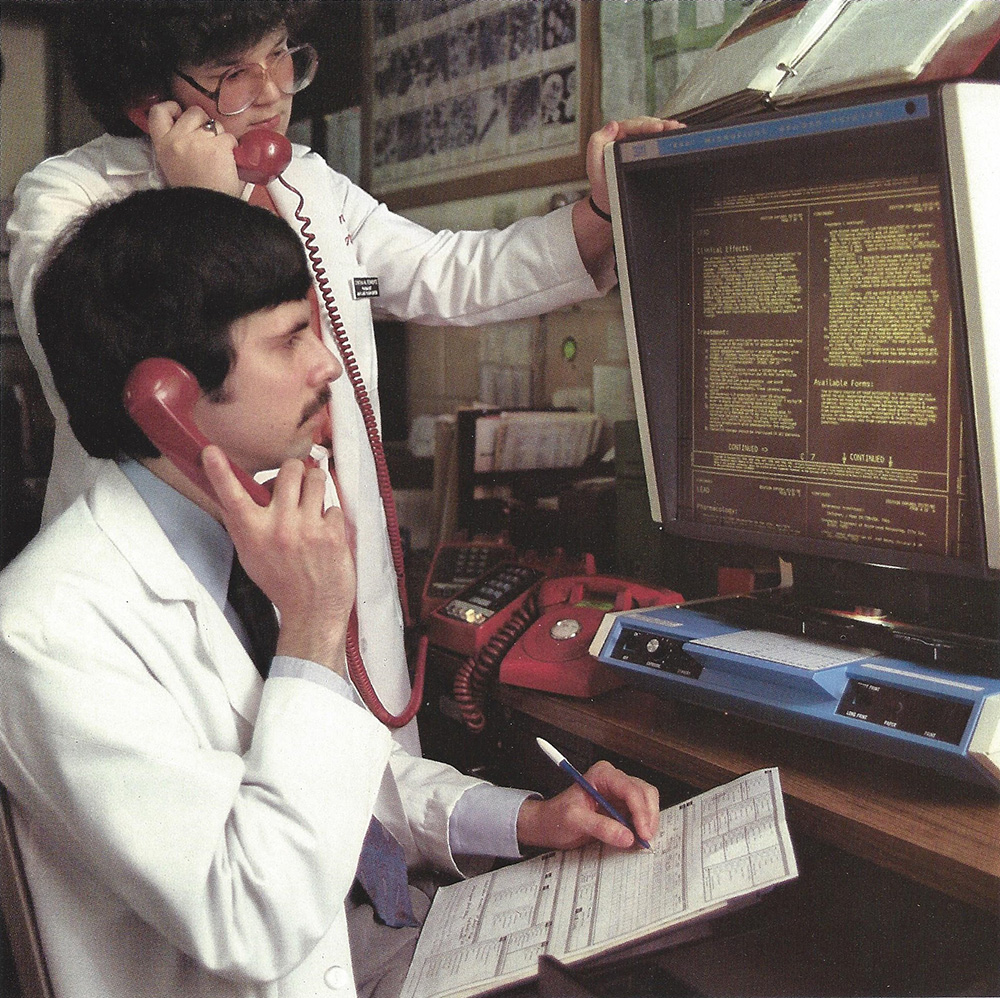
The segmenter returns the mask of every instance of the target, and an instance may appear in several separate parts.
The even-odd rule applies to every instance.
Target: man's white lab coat
[[[261,679],[219,607],[180,558],[139,495],[115,464],[105,464],[93,489],[36,539],[4,572],[0,601],[0,666],[0,779],[10,792],[49,969],[57,996],[152,998],[354,995],[344,907],[372,810],[402,843],[411,866],[427,865],[459,874],[448,845],[448,819],[461,793],[479,782],[441,764],[407,754],[368,712],[337,693],[301,678]]]

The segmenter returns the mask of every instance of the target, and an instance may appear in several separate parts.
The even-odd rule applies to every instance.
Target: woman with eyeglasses
[[[298,195],[276,180],[263,189],[240,181],[232,153],[238,141],[251,130],[268,129],[284,134],[290,124],[293,96],[311,83],[317,67],[316,51],[302,40],[309,0],[104,0],[70,6],[66,39],[71,72],[78,91],[108,133],[79,148],[43,162],[19,181],[11,225],[10,272],[19,329],[56,419],[55,445],[44,516],[47,522],[89,486],[95,476],[95,459],[88,457],[73,436],[36,336],[31,300],[35,277],[57,235],[94,205],[151,187],[202,186],[268,205],[300,230]],[[377,411],[377,379],[371,306],[398,320],[431,325],[479,325],[539,314],[606,292],[614,283],[611,224],[602,148],[625,134],[661,131],[673,125],[651,118],[608,124],[591,137],[587,155],[592,197],[542,217],[522,220],[503,232],[431,232],[393,213],[306,148],[297,145],[283,177],[304,198],[302,207],[365,385]],[[401,615],[374,462],[348,378],[335,383],[331,405],[333,451],[343,502],[355,535],[361,642],[374,684],[389,711],[400,712],[409,697]],[[396,734],[405,747],[420,752],[413,723]],[[324,337],[330,339],[330,322],[323,318]]]

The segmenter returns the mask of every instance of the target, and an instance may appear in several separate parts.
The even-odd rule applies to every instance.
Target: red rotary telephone
[[[544,571],[527,564],[502,563],[433,611],[428,618],[429,641],[464,657],[453,679],[453,695],[465,725],[475,733],[486,727],[485,707],[492,680],[577,697],[593,697],[623,684],[623,676],[589,655],[589,646],[606,612],[683,602],[683,597],[672,590],[645,586],[637,582],[597,575],[592,556],[585,556],[585,575],[544,579]]]
[[[601,663],[589,653],[589,647],[606,613],[681,602],[684,598],[673,590],[649,587],[636,582],[601,575],[585,575],[573,577],[548,579],[541,584],[537,598],[539,616],[507,653],[500,664],[498,678],[500,682],[578,697],[592,697],[624,685],[624,674]]]

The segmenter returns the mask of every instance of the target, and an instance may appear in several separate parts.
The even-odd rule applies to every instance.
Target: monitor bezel
[[[983,460],[981,443],[991,448],[992,422],[983,423],[986,441],[970,440],[968,480],[977,505],[972,517],[977,556],[970,558],[843,542],[685,520],[678,517],[679,336],[661,335],[665,316],[676,331],[680,306],[679,204],[656,205],[662,218],[655,220],[636,208],[643,200],[636,190],[645,171],[658,171],[661,188],[664,176],[689,174],[698,164],[730,158],[735,163],[780,157],[793,165],[797,156],[815,160],[818,152],[877,135],[932,138],[933,148],[922,153],[939,178],[958,343],[962,344],[966,374],[961,386],[963,419],[974,436],[984,417],[984,398],[990,394],[975,366],[987,364],[981,344],[987,333],[978,313],[967,322],[966,294],[969,290],[963,268],[968,252],[971,209],[961,202],[968,192],[963,177],[953,175],[964,166],[948,149],[957,141],[947,130],[942,106],[950,97],[939,88],[928,88],[861,102],[837,102],[808,109],[774,113],[761,120],[687,129],[657,138],[617,143],[607,155],[622,299],[643,456],[653,519],[670,532],[689,539],[760,547],[790,558],[829,559],[965,577],[1000,578],[1000,539],[992,537],[986,515],[995,475],[990,449]],[[1000,89],[994,84],[961,84],[992,89],[991,100]],[[871,175],[884,169],[870,157]],[[656,399],[652,417],[644,400]],[[985,487],[980,465],[986,463]]]

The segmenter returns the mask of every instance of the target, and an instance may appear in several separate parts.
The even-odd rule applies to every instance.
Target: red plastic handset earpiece
[[[290,141],[279,133],[266,129],[250,129],[240,140],[234,151],[238,176],[244,183],[267,184],[283,172],[291,160],[292,150]],[[159,95],[148,95],[125,110],[130,121],[144,132],[149,133],[148,115],[152,106],[166,99]]]
[[[148,119],[150,110],[155,104],[163,102],[166,98],[157,94],[153,94],[140,99],[125,109],[126,116],[137,128],[149,135],[149,124]]]
[[[123,393],[123,402],[129,415],[163,455],[167,457],[198,487],[210,495],[216,494],[202,468],[200,454],[210,442],[195,425],[192,414],[194,405],[202,393],[197,380],[185,367],[175,361],[164,358],[149,358],[138,363],[128,377]],[[230,461],[230,466],[250,496],[258,505],[267,506],[272,498],[266,487],[257,482],[245,471]]]
[[[238,176],[245,183],[266,184],[283,172],[290,162],[292,154],[292,146],[288,139],[279,133],[264,129],[251,129],[240,140],[234,151]]]

